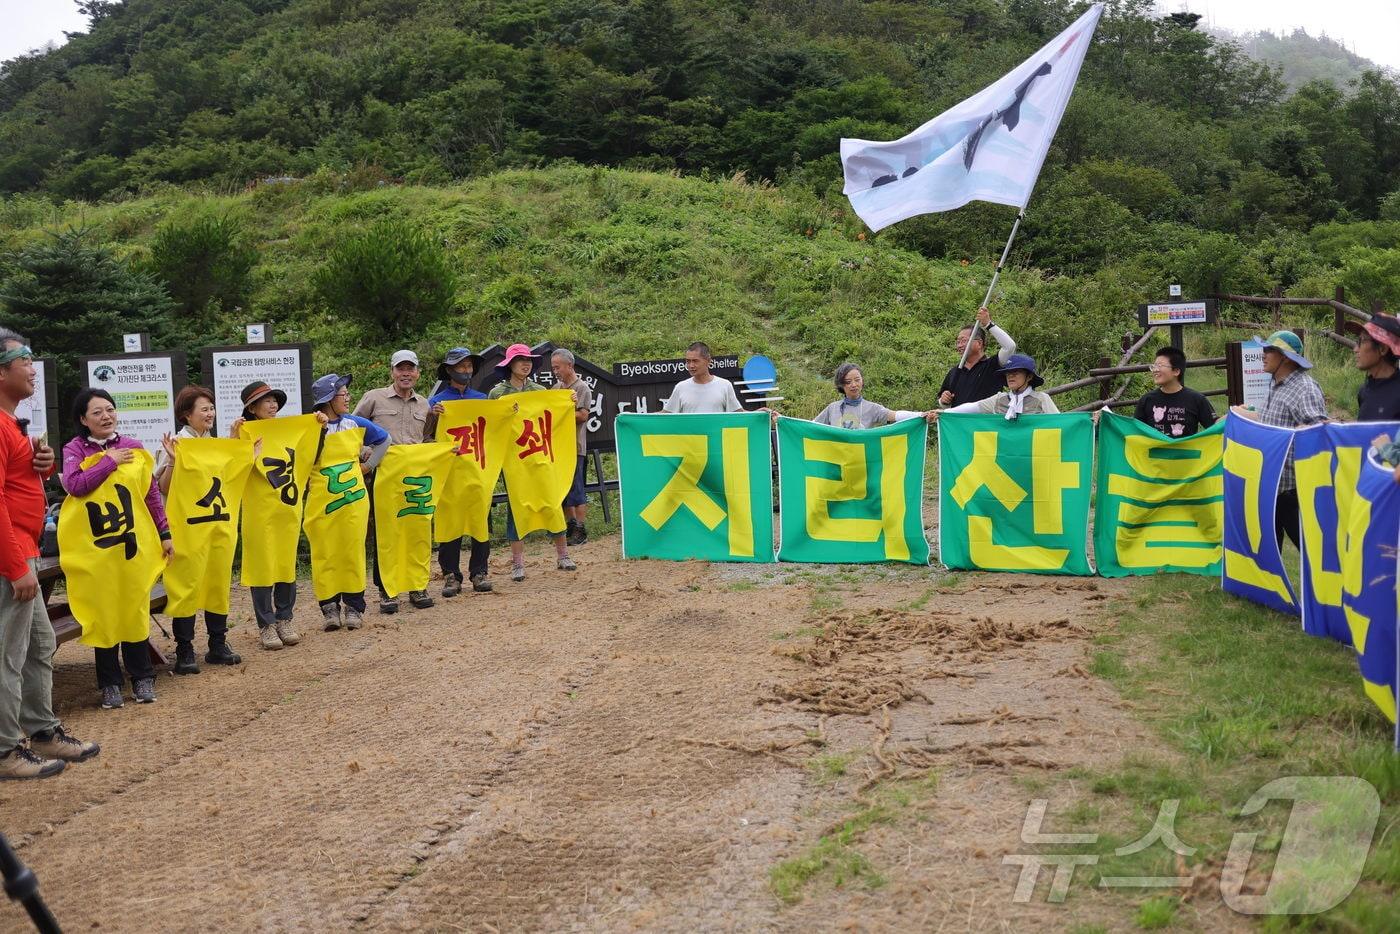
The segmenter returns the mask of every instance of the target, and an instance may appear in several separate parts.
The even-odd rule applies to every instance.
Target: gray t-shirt
[[[821,411],[813,421],[822,424],[851,429],[865,429],[887,425],[893,418],[895,413],[881,405],[862,399],[856,404],[847,404],[844,399],[838,399]]]
[[[565,388],[573,391],[576,395],[575,409],[588,412],[591,407],[592,399],[592,391],[588,383],[581,377],[577,377],[575,381]],[[577,423],[577,453],[580,457],[586,453],[587,443],[587,418],[582,422]]]
[[[731,382],[721,377],[713,377],[702,386],[691,377],[677,384],[664,405],[664,412],[673,414],[738,412],[743,410]]]

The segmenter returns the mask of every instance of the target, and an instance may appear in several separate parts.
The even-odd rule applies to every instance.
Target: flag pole
[[[983,301],[980,307],[986,307],[990,301],[1001,271],[1006,261],[1024,215],[1024,207],[1019,210],[1002,254],[994,269],[994,273]],[[960,369],[965,363],[973,339],[977,338],[980,328],[979,322],[974,318],[972,329],[958,365]]]

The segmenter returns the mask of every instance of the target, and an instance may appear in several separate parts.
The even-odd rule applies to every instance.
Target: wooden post
[[[1334,306],[1334,324],[1333,331],[1338,335],[1344,335],[1346,316],[1343,310],[1339,307]],[[1340,304],[1345,304],[1345,292],[1343,286],[1336,286],[1334,294],[1334,300]]]
[[[1281,325],[1281,304],[1275,301],[1272,305],[1272,324],[1274,330],[1279,330]],[[1281,286],[1275,286],[1271,293],[1271,297],[1276,298],[1282,297],[1283,291]]]
[[[1370,310],[1372,315],[1383,313],[1384,309],[1382,302],[1377,299],[1372,301]]]
[[[1100,382],[1098,387],[1100,400],[1107,400],[1110,395],[1110,385],[1113,380],[1105,380]],[[1112,358],[1105,356],[1099,357],[1099,368],[1107,368],[1112,366]],[[1124,348],[1125,351],[1132,343],[1126,342]]]

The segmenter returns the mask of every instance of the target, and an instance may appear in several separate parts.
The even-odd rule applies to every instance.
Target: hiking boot
[[[512,581],[519,582],[524,581],[525,577],[525,570],[523,565],[512,565],[511,577]]]
[[[28,748],[21,745],[0,756],[0,780],[18,780],[50,777],[63,771],[66,764],[63,760],[41,758]]]
[[[198,674],[200,670],[198,665],[194,648],[192,643],[181,642],[176,645],[176,661],[172,669],[175,674],[180,675]]]
[[[474,591],[480,593],[491,592],[494,586],[485,573],[480,573],[471,576],[471,583]]]
[[[207,664],[222,665],[236,665],[242,662],[241,656],[231,650],[225,641],[217,644],[211,644],[204,660]]]
[[[30,749],[42,758],[61,760],[67,762],[82,762],[100,753],[100,746],[95,742],[79,740],[66,732],[61,725],[49,731],[40,731],[30,738]]]
[[[570,556],[566,555],[558,556],[557,565],[557,569],[565,571],[577,571],[577,566]]]
[[[291,620],[278,620],[275,624],[276,634],[284,646],[293,646],[299,643],[301,638],[294,627]]]
[[[263,649],[268,650],[278,650],[283,647],[283,643],[277,632],[277,627],[271,625],[260,628],[259,639],[260,643]]]
[[[341,628],[342,623],[341,616],[341,608],[339,604],[328,604],[322,607],[323,619],[323,630],[327,632],[335,631]]]
[[[394,614],[398,612],[399,608],[399,604],[397,598],[385,597],[380,599],[379,608],[380,614]]]
[[[118,709],[123,707],[123,699],[122,690],[119,685],[109,685],[101,687],[101,709]]]
[[[566,545],[575,546],[585,544],[588,540],[588,536],[586,528],[582,523],[578,523],[566,537]]]
[[[346,608],[344,616],[344,625],[347,630],[357,630],[361,628],[362,624],[362,616],[360,612],[353,609]]]
[[[147,704],[155,702],[157,698],[154,689],[154,678],[140,678],[135,681],[133,687],[133,695],[136,702],[143,704]]]
[[[434,606],[435,601],[428,594],[425,590],[410,591],[409,598],[410,602],[415,608],[424,609]]]
[[[450,598],[459,595],[462,589],[463,578],[460,574],[452,573],[445,575],[442,596],[445,598]]]

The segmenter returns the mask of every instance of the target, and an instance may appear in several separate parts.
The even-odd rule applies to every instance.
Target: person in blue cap
[[[448,351],[437,370],[438,385],[429,400],[430,412],[425,426],[424,439],[429,442],[435,437],[438,418],[443,414],[443,403],[451,401],[472,400],[485,400],[487,396],[470,385],[483,363],[483,358],[464,347],[456,347]],[[462,538],[439,544],[438,555],[444,581],[442,596],[448,598],[460,595],[463,583],[461,560]],[[490,542],[471,539],[468,571],[473,590],[477,592],[490,592],[493,588],[488,573]]]
[[[1039,414],[1054,414],[1060,412],[1052,399],[1047,393],[1038,390],[1045,380],[1038,375],[1036,362],[1031,356],[1017,353],[1009,356],[997,372],[1004,374],[1007,390],[985,398],[956,405],[943,411],[954,413],[970,413],[999,414],[1008,420],[1015,420],[1022,415]]]
[[[364,443],[361,449],[360,459],[364,472],[372,471],[382,459],[390,444],[390,437],[387,431],[368,419],[350,413],[350,376],[331,373],[318,378],[312,385],[312,400],[316,412],[325,415],[324,431],[326,435],[357,428],[364,428]],[[348,630],[358,630],[362,625],[362,617],[366,610],[365,596],[363,591],[357,593],[341,593],[319,602],[323,617],[324,631],[336,631],[343,625]]]
[[[1253,339],[1263,345],[1263,367],[1273,378],[1264,406],[1258,411],[1242,405],[1232,406],[1231,413],[1277,427],[1296,428],[1328,421],[1329,417],[1323,392],[1318,384],[1307,372],[1313,365],[1303,354],[1303,343],[1295,332],[1280,329],[1265,340],[1257,336]],[[1290,450],[1285,463],[1278,490],[1275,514],[1275,532],[1280,548],[1285,535],[1300,549],[1300,515],[1293,456]]]

